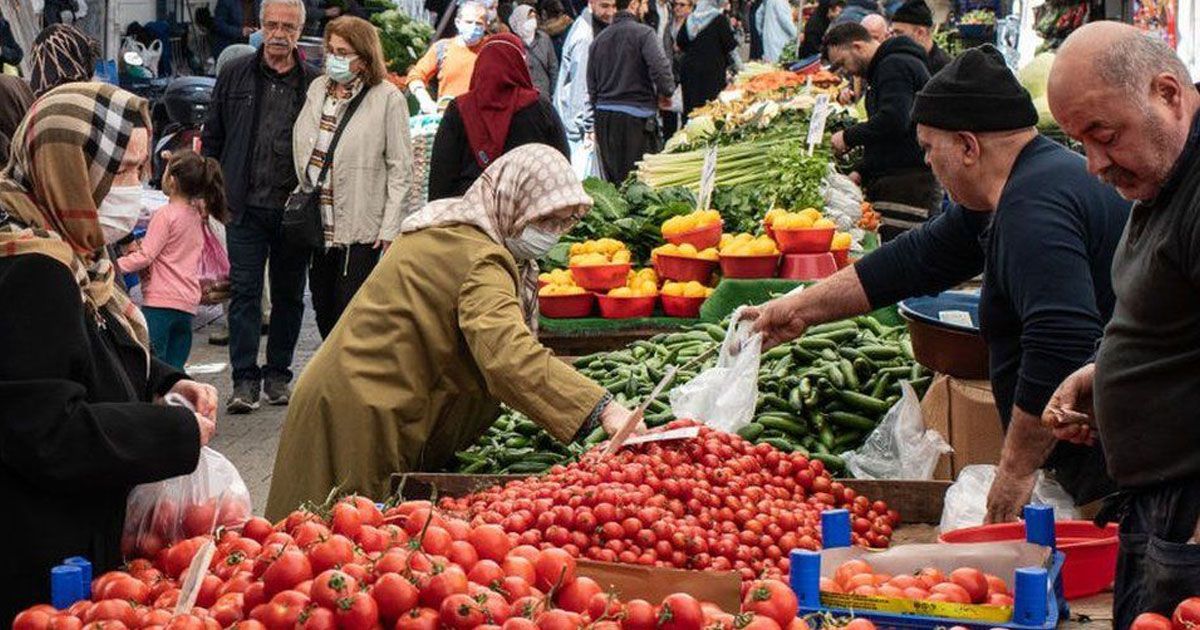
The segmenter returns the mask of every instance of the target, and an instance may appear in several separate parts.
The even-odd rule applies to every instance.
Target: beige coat
[[[401,222],[419,200],[410,199],[412,171],[412,153],[409,129],[407,100],[392,83],[385,81],[370,88],[345,130],[336,149],[330,178],[334,193],[334,244],[373,243],[378,240],[392,241],[398,233]],[[308,89],[306,102],[293,128],[293,158],[298,180],[305,186],[307,165],[317,140],[322,109],[329,79],[323,75],[314,80]]]
[[[393,472],[441,469],[459,451],[473,443],[498,415],[500,401],[524,413],[562,442],[572,438],[607,392],[552,355],[526,326],[517,292],[518,268],[511,254],[474,226],[460,225],[420,230],[402,235],[380,261],[297,381],[280,441],[266,513],[270,519],[280,518],[305,501],[323,501],[332,487],[382,500],[388,493]]]

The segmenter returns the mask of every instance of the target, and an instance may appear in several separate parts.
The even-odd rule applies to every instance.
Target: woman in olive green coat
[[[442,468],[456,452],[470,446],[496,417],[502,402],[526,414],[559,441],[568,441],[600,424],[612,434],[630,414],[601,387],[556,358],[536,340],[536,258],[542,255],[590,209],[592,203],[561,154],[546,145],[525,145],[496,160],[462,198],[434,201],[404,221],[398,238],[357,293],[340,320],[301,375],[294,392],[280,442],[266,513],[270,519],[280,518],[306,501],[322,501],[333,487],[379,499],[389,494],[392,473]]]

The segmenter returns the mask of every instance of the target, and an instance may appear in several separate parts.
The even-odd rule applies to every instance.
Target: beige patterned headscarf
[[[584,190],[566,158],[557,150],[542,144],[527,144],[510,151],[491,164],[461,198],[444,199],[431,202],[402,222],[401,233],[407,233],[427,228],[456,224],[469,224],[480,228],[499,245],[505,246],[505,239],[518,236],[529,223],[537,222],[539,228],[559,234],[567,233],[591,208],[594,202]],[[537,282],[538,268],[535,261],[519,261],[521,274],[519,294],[530,330],[537,331]]]

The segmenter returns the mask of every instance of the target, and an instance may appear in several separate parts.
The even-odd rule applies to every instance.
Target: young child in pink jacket
[[[170,201],[154,213],[143,239],[116,262],[122,274],[148,270],[143,276],[144,315],[147,321],[152,349],[161,360],[181,369],[191,352],[192,321],[201,301],[199,266],[203,248],[205,224],[209,215],[224,223],[228,216],[222,173],[218,161],[190,152],[176,152],[169,161],[163,180],[163,189]]]

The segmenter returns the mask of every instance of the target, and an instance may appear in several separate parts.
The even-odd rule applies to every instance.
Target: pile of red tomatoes
[[[762,575],[776,577],[787,574],[791,549],[820,549],[820,512],[832,508],[848,508],[852,513],[852,543],[877,548],[887,547],[900,515],[881,501],[873,501],[831,478],[821,461],[796,453],[784,453],[766,444],[753,444],[738,436],[700,427],[697,439],[657,442],[627,447],[606,460],[591,452],[579,462],[554,468],[546,475],[517,481],[462,498],[441,500],[441,508],[483,522],[499,525],[526,546],[563,548],[573,555],[601,561],[704,570],[737,570],[746,581]],[[667,430],[696,425],[692,421],[678,420],[665,426]]]
[[[821,577],[820,582],[821,592],[842,593],[864,596],[876,596],[923,601],[1002,606],[1013,606],[1013,599],[1006,583],[998,576],[987,574],[975,568],[963,567],[955,569],[947,575],[937,568],[927,566],[914,574],[889,575],[875,572],[869,564],[862,560],[849,560],[838,567],[833,578]]]

